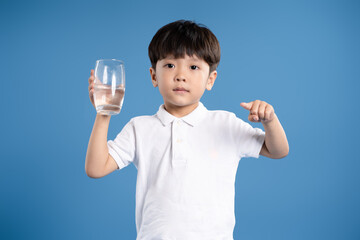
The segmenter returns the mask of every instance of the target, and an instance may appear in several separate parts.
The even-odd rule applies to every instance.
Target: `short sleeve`
[[[239,118],[237,118],[234,113],[233,119],[234,133],[235,142],[238,148],[240,158],[245,157],[249,157],[258,158],[265,139],[265,132],[261,129],[252,127],[249,123],[245,122]]]
[[[134,126],[132,121],[129,121],[124,127],[114,140],[109,140],[107,143],[109,154],[113,157],[116,162],[118,166],[118,170],[119,170],[127,166],[134,161],[135,153],[135,139]]]

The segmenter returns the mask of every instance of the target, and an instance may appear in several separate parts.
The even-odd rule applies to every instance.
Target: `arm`
[[[85,169],[86,173],[89,177],[96,178],[100,178],[109,174],[118,168],[118,167],[115,161],[108,152],[107,141],[107,136],[108,128],[111,116],[108,116],[97,114],[93,128],[88,145],[85,163]]]
[[[274,115],[274,119],[270,122],[263,123],[263,124],[265,131],[265,141],[260,152],[260,155],[266,156],[266,157],[278,159],[287,156],[289,151],[289,147],[285,133],[279,120],[276,115]]]
[[[90,177],[95,178],[99,178],[104,176],[112,172],[117,169],[117,165],[115,161],[108,152],[107,141],[107,134],[111,116],[108,116],[97,114],[88,145],[85,163],[85,168],[86,174]],[[93,87],[94,77],[94,70],[91,70],[91,75],[89,79],[89,95],[91,103],[95,108],[93,95],[94,91]]]
[[[278,159],[287,156],[289,151],[289,147],[285,132],[271,105],[263,101],[258,100],[248,103],[241,103],[241,106],[250,111],[248,119],[253,122],[260,122],[263,124],[265,131],[265,141],[259,154],[271,158]]]

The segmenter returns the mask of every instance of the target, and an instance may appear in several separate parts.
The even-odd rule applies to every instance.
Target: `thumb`
[[[241,105],[239,106],[241,106],[246,109],[249,110],[250,110],[252,106],[252,102],[248,103],[243,102],[239,104]]]

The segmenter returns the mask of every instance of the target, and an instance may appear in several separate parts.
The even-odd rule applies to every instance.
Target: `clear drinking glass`
[[[97,112],[103,115],[114,115],[119,114],[122,106],[125,92],[125,73],[124,64],[122,61],[114,59],[102,59],[96,61],[95,71],[94,90],[94,102]]]

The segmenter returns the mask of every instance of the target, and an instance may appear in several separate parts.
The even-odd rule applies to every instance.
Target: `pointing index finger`
[[[242,102],[240,105],[247,110],[250,110],[252,108],[253,102],[245,103],[247,102]]]

